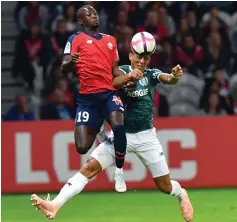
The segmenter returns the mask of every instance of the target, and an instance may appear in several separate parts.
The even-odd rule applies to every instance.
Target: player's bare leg
[[[86,154],[92,146],[96,138],[97,132],[97,130],[87,127],[89,126],[84,125],[80,125],[75,127],[74,135],[76,148],[78,153],[81,154]]]
[[[167,194],[169,194],[178,198],[181,210],[182,215],[185,220],[185,221],[189,222],[192,221],[193,217],[193,208],[191,202],[185,189],[181,188],[180,184],[176,181],[172,180],[170,180],[170,178],[169,174],[164,176],[153,178],[157,188],[163,192]]]
[[[116,163],[115,175],[114,180],[115,178],[115,188],[117,192],[124,192],[128,189],[127,188],[123,175],[123,168],[126,152],[127,141],[125,132],[124,123],[124,114],[118,111],[114,111],[113,113],[112,111],[109,117],[109,121],[113,130],[114,135],[114,139],[115,159],[115,165]]]
[[[49,197],[47,199],[43,199],[38,196],[35,194],[31,195],[31,197],[32,205],[36,207],[39,211],[41,211],[46,218],[51,220],[55,218],[58,211],[63,205],[65,203],[74,196],[81,192],[91,178],[92,178],[99,173],[102,169],[101,165],[100,164],[96,159],[92,158],[91,158],[81,167],[80,171],[67,181],[67,182],[61,190],[59,194],[55,197],[55,199],[51,201]]]

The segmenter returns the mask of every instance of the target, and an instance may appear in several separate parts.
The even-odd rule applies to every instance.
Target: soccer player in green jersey
[[[155,87],[158,83],[165,84],[176,84],[184,73],[179,65],[173,68],[171,74],[166,74],[157,69],[151,69],[147,68],[150,61],[150,56],[139,56],[133,53],[129,53],[129,58],[132,64],[119,67],[126,74],[118,78],[114,82],[114,87],[119,88],[124,88],[125,96],[126,110],[125,125],[127,141],[127,152],[135,153],[150,172],[157,188],[163,192],[177,198],[181,208],[181,213],[186,221],[192,221],[193,215],[193,208],[185,189],[181,188],[180,184],[176,181],[170,179],[169,171],[162,147],[156,135],[156,131],[152,124],[152,118],[153,96]],[[115,159],[115,155],[113,141],[113,135],[111,134],[106,141],[102,142],[92,153],[90,158],[73,177],[69,179],[54,200],[44,200],[34,194],[32,196],[32,202],[47,218],[51,219],[55,218],[56,214],[62,205],[72,197],[81,192],[91,178],[114,163]],[[132,87],[126,88],[127,85],[131,83],[131,71],[143,73],[143,78],[135,83]]]

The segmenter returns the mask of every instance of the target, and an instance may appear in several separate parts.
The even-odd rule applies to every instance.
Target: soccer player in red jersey
[[[65,47],[63,63],[61,67],[63,75],[75,70],[80,84],[80,88],[77,99],[77,107],[75,125],[75,143],[78,154],[86,154],[93,144],[98,133],[104,121],[108,121],[112,128],[114,135],[115,159],[116,166],[115,175],[116,185],[121,181],[124,183],[122,167],[123,167],[127,143],[124,126],[124,109],[122,101],[117,94],[117,90],[113,86],[113,81],[124,83],[128,83],[142,78],[142,72],[137,69],[126,75],[119,69],[118,64],[119,57],[117,51],[117,44],[115,38],[109,35],[102,34],[98,32],[99,24],[98,14],[92,6],[85,5],[78,10],[77,14],[78,20],[83,29],[83,32],[78,32],[70,36]],[[47,210],[38,203],[39,197],[34,194],[31,197],[32,203],[46,215],[52,219],[55,217],[56,203],[62,204],[73,195],[80,192],[88,181],[88,178],[83,175],[83,172],[79,172],[70,178],[61,190],[58,196],[51,202]],[[120,184],[123,190],[119,192],[126,192],[126,184]],[[87,167],[90,168],[89,162]]]
[[[77,13],[78,19],[80,24],[83,28],[84,32],[78,32],[74,34],[69,38],[64,51],[64,59],[62,65],[62,72],[66,74],[71,71],[75,71],[78,77],[80,84],[80,88],[77,100],[78,107],[76,113],[75,141],[77,152],[80,154],[86,154],[91,147],[102,124],[105,119],[109,122],[115,134],[115,151],[116,161],[115,180],[120,180],[123,175],[122,167],[123,167],[127,142],[124,127],[124,117],[123,113],[124,109],[123,104],[112,84],[114,77],[125,75],[118,69],[118,61],[117,44],[115,38],[109,35],[102,34],[98,32],[99,24],[98,16],[96,10],[92,7],[86,5],[79,9]],[[122,183],[121,185],[125,192],[126,188],[126,184]],[[121,184],[117,182],[116,184]]]

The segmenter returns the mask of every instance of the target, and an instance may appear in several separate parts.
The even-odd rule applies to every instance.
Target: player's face
[[[96,11],[92,6],[87,6],[89,7],[85,7],[81,13],[79,21],[79,23],[85,26],[91,26],[91,27],[95,26],[99,26],[99,19],[98,15]]]
[[[130,53],[129,56],[129,58],[131,62],[132,68],[134,69],[136,68],[143,72],[144,72],[147,67],[149,64],[151,57],[149,56],[140,56],[133,53]]]

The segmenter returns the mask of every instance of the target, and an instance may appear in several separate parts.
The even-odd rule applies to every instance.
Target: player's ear
[[[78,22],[80,25],[83,25],[83,23],[81,19],[79,19]]]
[[[129,60],[132,61],[133,53],[130,52],[129,55]]]

